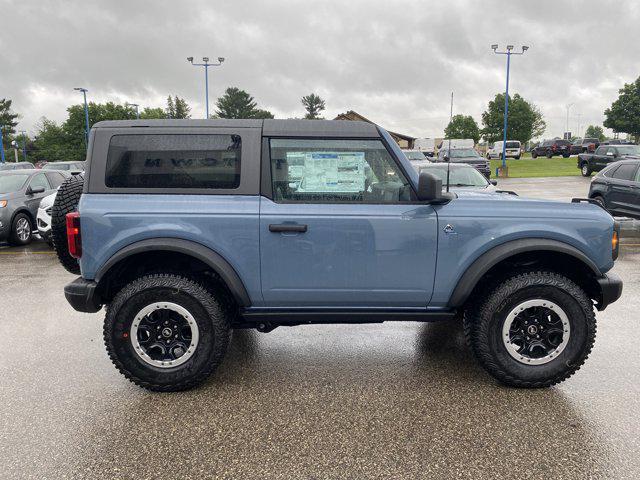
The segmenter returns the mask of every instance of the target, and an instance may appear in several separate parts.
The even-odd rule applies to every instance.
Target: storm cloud
[[[546,138],[561,135],[565,128],[567,103],[572,103],[569,127],[575,133],[579,125],[602,124],[604,110],[617,96],[617,90],[640,75],[640,1],[473,1],[469,0],[425,1],[156,1],[56,1],[0,0],[0,96],[14,99],[14,110],[21,114],[20,127],[32,131],[41,115],[60,122],[66,117],[66,107],[81,100],[72,87],[87,87],[91,101],[133,102],[145,106],[164,106],[167,94],[184,96],[192,107],[193,118],[204,116],[204,72],[188,64],[185,57],[227,57],[224,66],[210,70],[210,106],[227,86],[237,86],[252,93],[262,108],[270,109],[279,119],[303,116],[300,97],[314,91],[326,99],[326,118],[353,109],[391,130],[417,136],[441,136],[448,119],[451,90],[455,92],[454,113],[471,114],[480,123],[480,115],[493,95],[504,90],[505,57],[492,54],[490,44],[528,45],[531,49],[523,56],[513,57],[510,89],[538,105],[547,122]]]

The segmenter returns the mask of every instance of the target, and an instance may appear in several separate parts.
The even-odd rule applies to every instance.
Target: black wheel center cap
[[[538,327],[535,325],[529,325],[527,328],[527,332],[529,335],[533,335],[537,334],[538,330]]]
[[[172,336],[172,331],[170,328],[166,327],[162,329],[162,335],[166,338],[168,338]]]

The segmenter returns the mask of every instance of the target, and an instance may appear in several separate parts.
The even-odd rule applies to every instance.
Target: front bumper
[[[102,304],[99,293],[97,291],[97,285],[96,281],[86,280],[80,277],[75,280],[64,287],[65,296],[70,305],[77,311],[90,313],[94,313],[98,311],[102,308]]]
[[[620,277],[616,274],[612,273],[608,273],[597,280],[600,290],[600,297],[595,307],[600,311],[605,309],[609,305],[619,299],[622,293],[623,283]]]

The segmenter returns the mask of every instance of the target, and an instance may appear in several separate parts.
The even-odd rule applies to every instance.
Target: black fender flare
[[[239,306],[247,307],[251,305],[251,301],[247,291],[239,275],[229,262],[212,249],[199,243],[188,240],[168,237],[169,238],[156,238],[139,241],[124,247],[107,260],[96,273],[95,280],[97,284],[113,266],[130,256],[149,251],[167,251],[178,252],[196,258],[211,267],[225,283]]]
[[[570,255],[585,264],[594,274],[596,278],[602,277],[602,273],[596,264],[584,253],[572,245],[556,240],[540,238],[527,238],[509,241],[494,247],[481,255],[472,263],[459,280],[450,298],[448,306],[453,308],[462,306],[466,301],[480,280],[493,266],[510,257],[521,253],[535,251],[552,251]]]

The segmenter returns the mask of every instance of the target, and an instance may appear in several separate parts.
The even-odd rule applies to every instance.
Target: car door
[[[403,169],[380,139],[314,139],[274,138],[266,141],[263,187],[260,210],[260,238],[262,290],[265,307],[301,306],[314,307],[425,307],[432,295],[437,245],[437,217],[433,207],[413,200],[414,194]]]
[[[25,204],[34,217],[32,218],[36,218],[38,208],[41,200],[46,196],[52,193],[52,189],[44,171],[34,175],[29,181],[25,191]],[[37,193],[33,193],[31,191],[40,187],[44,188],[44,191]]]
[[[610,190],[609,196],[610,206],[615,211],[620,214],[633,214],[637,208],[636,205],[637,189],[635,183],[636,173],[638,169],[638,164],[633,162],[623,163],[611,174],[609,190]]]

